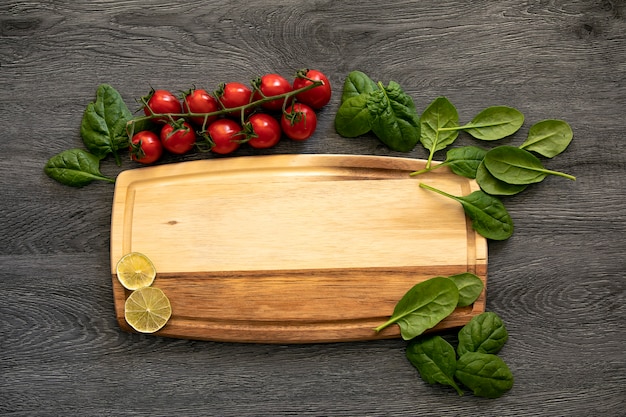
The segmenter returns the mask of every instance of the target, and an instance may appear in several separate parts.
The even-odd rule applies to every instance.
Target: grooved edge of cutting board
[[[397,301],[415,284],[429,278],[469,271],[481,277],[486,288],[472,306],[459,308],[433,330],[458,327],[485,310],[487,274],[487,240],[474,232],[459,203],[418,187],[420,181],[456,195],[466,195],[478,189],[475,181],[454,175],[445,166],[413,178],[407,174],[423,168],[426,161],[404,158],[351,155],[277,155],[212,159],[143,168],[122,172],[116,181],[111,230],[111,270],[116,316],[122,330],[133,331],[124,320],[124,301],[130,293],[121,286],[115,275],[115,265],[122,255],[135,250],[149,256],[158,270],[154,286],[161,288],[171,301],[173,313],[169,323],[154,335],[204,340],[264,343],[305,343],[368,340],[399,337],[399,329],[395,324],[376,334],[372,329],[388,319]]]

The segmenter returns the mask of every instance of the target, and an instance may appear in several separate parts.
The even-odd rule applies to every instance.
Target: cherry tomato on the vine
[[[276,96],[291,92],[292,91],[292,87],[289,81],[280,75],[271,73],[264,75],[255,81],[254,84],[257,89],[254,94],[254,101],[267,97]],[[262,103],[261,107],[267,110],[281,110],[286,99],[278,99]]]
[[[233,152],[238,149],[240,145],[240,141],[244,139],[241,125],[233,120],[229,119],[218,119],[207,128],[207,132],[213,143],[211,150],[212,152],[220,154],[228,154]]]
[[[182,113],[182,106],[178,98],[170,92],[166,90],[152,90],[149,95],[143,98],[148,102],[144,108],[144,113],[148,116],[155,114],[165,114]],[[157,118],[156,121],[163,122],[168,122],[166,117],[161,118]]]
[[[230,109],[246,105],[251,102],[252,94],[252,90],[245,85],[237,82],[230,82],[221,86],[217,93],[218,98],[225,109]],[[228,114],[237,117],[241,115],[241,111],[235,111]],[[246,113],[252,112],[250,108]]]
[[[315,70],[304,69],[297,72],[296,78],[293,83],[293,89],[296,90],[311,85],[315,81],[322,81],[324,84],[305,91],[296,95],[296,99],[302,103],[306,104],[315,109],[319,109],[326,105],[331,100],[332,91],[330,83],[327,77],[322,72]]]
[[[184,95],[183,100],[183,108],[184,112],[197,113],[212,113],[221,109],[216,99],[205,90],[203,89],[193,89]],[[205,122],[205,118],[199,116],[197,117],[190,117],[189,120],[198,126],[202,126]],[[216,116],[207,117],[206,126],[207,126],[218,118]]]
[[[160,159],[163,153],[163,147],[159,138],[153,131],[141,131],[133,135],[129,149],[133,160],[143,164],[151,164]]]
[[[256,113],[249,117],[248,122],[251,128],[252,132],[250,132],[251,136],[248,142],[253,148],[260,149],[270,148],[276,145],[280,140],[282,132],[279,122],[271,115],[263,113]]]
[[[186,122],[170,122],[163,126],[160,132],[160,139],[165,150],[174,154],[183,154],[187,153],[193,149],[196,142],[196,135],[192,126]]]
[[[302,103],[295,103],[295,104],[287,108],[281,118],[281,127],[286,136],[294,140],[307,140],[314,132],[317,125],[317,117],[315,111],[307,105]]]

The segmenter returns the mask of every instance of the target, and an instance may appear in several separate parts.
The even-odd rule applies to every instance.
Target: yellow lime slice
[[[144,333],[153,333],[165,326],[171,316],[171,305],[169,300],[161,289],[154,287],[145,287],[132,292],[125,302],[125,318],[129,325],[139,332]]]
[[[156,276],[156,270],[153,264],[147,256],[138,252],[132,252],[123,256],[118,262],[116,266],[116,270],[117,276],[121,284],[127,289],[134,290],[150,286],[153,282]]]

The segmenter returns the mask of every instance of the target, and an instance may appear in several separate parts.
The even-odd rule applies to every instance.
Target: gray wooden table
[[[69,415],[362,416],[622,416],[626,412],[625,231],[626,4],[622,0],[590,1],[291,1],[113,1],[5,1],[0,8],[0,185],[2,190],[0,238],[0,415]],[[515,234],[507,241],[489,244],[489,281],[487,309],[498,313],[506,323],[511,338],[501,353],[516,378],[513,389],[500,399],[488,400],[425,384],[404,356],[405,342],[398,340],[370,342],[303,345],[236,344],[169,339],[121,332],[115,320],[109,271],[110,216],[114,186],[98,182],[81,189],[63,186],[43,175],[45,160],[64,149],[82,146],[79,131],[82,112],[100,83],[109,83],[119,90],[130,107],[152,87],[181,91],[195,85],[213,90],[220,82],[249,80],[269,71],[289,76],[302,67],[318,68],[328,74],[336,91],[330,105],[320,113],[317,134],[302,145],[284,140],[270,151],[240,150],[236,155],[307,153],[362,154],[426,158],[426,152],[420,145],[407,154],[389,151],[372,136],[346,140],[335,132],[333,123],[344,78],[351,70],[360,70],[383,82],[396,81],[412,96],[420,112],[437,96],[446,96],[456,105],[463,121],[490,105],[516,106],[527,118],[522,130],[502,143],[517,144],[524,139],[530,125],[547,117],[569,121],[576,135],[568,151],[548,162],[551,168],[578,176],[576,182],[554,177],[504,201],[516,224]],[[127,160],[119,168],[109,159],[102,164],[107,176],[137,167]],[[166,160],[162,163],[213,157],[196,153]],[[461,135],[455,147],[477,143],[467,135]]]

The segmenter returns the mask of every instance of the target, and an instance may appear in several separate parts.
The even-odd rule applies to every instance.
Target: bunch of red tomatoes
[[[304,141],[311,137],[317,126],[317,111],[327,104],[331,97],[331,86],[326,76],[320,71],[309,69],[298,70],[292,83],[278,74],[270,73],[253,80],[250,87],[238,82],[223,83],[213,95],[202,89],[193,89],[182,94],[181,98],[166,90],[152,90],[148,96],[142,98],[145,118],[158,124],[159,131],[143,130],[132,134],[130,148],[132,160],[149,165],[160,159],[164,152],[181,155],[190,152],[196,148],[223,155],[232,153],[245,143],[257,149],[274,147],[284,135],[294,141]]]

